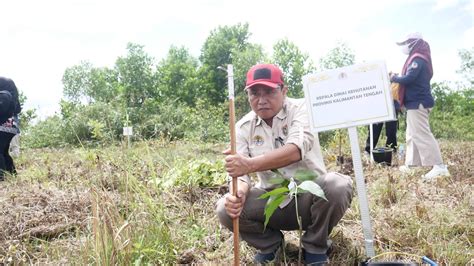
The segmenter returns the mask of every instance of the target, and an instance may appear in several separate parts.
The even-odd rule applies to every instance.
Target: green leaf
[[[325,194],[321,187],[316,183],[312,181],[304,181],[298,186],[300,190],[301,189],[311,193],[314,194],[314,195],[324,199],[327,201],[327,199],[325,196]]]
[[[270,197],[266,204],[264,212],[265,216],[264,229],[265,230],[270,218],[273,214],[274,212],[283,201],[286,197],[288,195],[282,194],[278,194],[280,195],[277,195]]]
[[[267,198],[271,196],[274,196],[285,193],[289,191],[287,187],[280,187],[275,189],[274,189],[271,191],[265,193],[260,196],[259,199],[263,199]]]
[[[286,179],[285,179],[282,177],[276,176],[278,177],[274,177],[268,180],[269,183],[274,184],[279,184],[283,183]]]
[[[314,171],[308,170],[302,170],[300,169],[296,171],[295,176],[294,178],[299,181],[301,181],[314,180],[317,175]]]
[[[276,174],[276,175],[278,178],[282,178],[285,179],[282,173],[277,169],[272,169],[271,171]]]

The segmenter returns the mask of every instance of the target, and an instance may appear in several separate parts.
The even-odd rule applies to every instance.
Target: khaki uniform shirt
[[[237,153],[250,157],[255,157],[279,148],[284,145],[293,144],[297,146],[301,153],[301,160],[285,167],[278,169],[288,180],[295,175],[297,169],[312,170],[319,176],[324,175],[326,171],[319,143],[318,135],[310,132],[309,119],[304,99],[292,99],[287,97],[284,101],[283,108],[273,119],[273,127],[268,126],[253,110],[236,123],[236,145]],[[276,186],[268,181],[276,175],[271,171],[256,172],[259,180],[255,187],[264,189],[271,189]],[[243,176],[238,179],[251,184],[249,176]]]

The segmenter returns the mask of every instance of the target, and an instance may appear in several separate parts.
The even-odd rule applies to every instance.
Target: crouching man
[[[282,230],[299,230],[294,199],[288,202],[283,202],[272,215],[265,229],[264,224],[265,219],[264,210],[267,200],[258,197],[276,186],[270,180],[276,176],[271,170],[276,168],[288,179],[294,176],[295,172],[300,169],[313,171],[317,176],[315,182],[319,184],[324,191],[328,201],[308,193],[299,194],[297,198],[299,213],[302,219],[302,227],[305,232],[302,238],[304,259],[306,264],[323,264],[328,262],[329,235],[334,227],[339,222],[350,205],[352,197],[352,181],[350,177],[335,173],[326,173],[317,134],[310,133],[309,120],[304,99],[293,99],[286,97],[289,88],[285,85],[282,72],[277,66],[269,64],[257,64],[248,71],[245,88],[252,111],[246,115],[236,124],[237,140],[237,154],[230,156],[230,151],[226,151],[225,166],[230,177],[238,177],[237,197],[227,194],[217,202],[217,214],[221,224],[232,230],[232,219],[239,216],[239,228],[241,238],[259,251],[255,257],[255,263],[266,263],[274,260],[283,242]],[[253,186],[249,177],[249,173],[256,173],[260,181]]]

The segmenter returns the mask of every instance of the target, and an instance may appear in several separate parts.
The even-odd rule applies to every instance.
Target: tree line
[[[31,126],[26,125],[35,116],[30,112],[25,114],[24,134],[27,145],[31,147],[61,146],[70,144],[109,143],[120,139],[123,125],[133,125],[136,137],[144,139],[154,138],[183,139],[218,142],[227,140],[227,79],[226,72],[218,70],[218,66],[234,65],[234,77],[236,97],[236,112],[238,118],[250,110],[243,90],[246,72],[252,65],[261,62],[278,64],[285,73],[285,81],[289,87],[289,97],[303,97],[302,78],[307,73],[355,64],[355,55],[345,42],[340,42],[322,58],[315,62],[288,39],[279,40],[273,46],[272,56],[268,55],[260,45],[249,41],[250,33],[248,24],[239,24],[231,26],[220,26],[210,32],[202,47],[198,58],[191,55],[186,47],[171,46],[165,58],[158,61],[146,52],[144,45],[129,43],[126,48],[128,54],[117,58],[114,67],[95,67],[90,62],[84,61],[65,70],[62,80],[64,96],[60,103],[60,113]],[[473,50],[460,50],[460,56],[463,62],[459,71],[465,74],[468,81],[468,85],[434,84],[436,97],[443,101],[443,112],[449,107],[450,116],[464,117],[473,113],[473,81],[472,74]],[[466,103],[456,111],[450,110],[460,103],[451,100],[461,97]]]

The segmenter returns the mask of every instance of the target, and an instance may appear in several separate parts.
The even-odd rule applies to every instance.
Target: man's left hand
[[[246,157],[240,154],[231,154],[231,151],[232,150],[228,149],[224,151],[223,150],[223,154],[227,155],[225,158],[225,166],[226,170],[231,177],[239,177],[250,173],[253,172],[251,163],[251,158]]]

